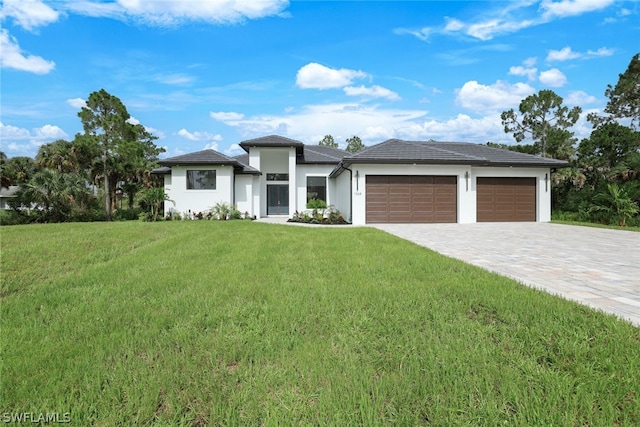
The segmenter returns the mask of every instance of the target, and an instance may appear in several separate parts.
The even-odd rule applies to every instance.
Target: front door
[[[267,185],[267,215],[289,215],[289,185]]]

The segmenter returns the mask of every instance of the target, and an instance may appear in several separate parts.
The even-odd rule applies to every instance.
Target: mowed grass
[[[606,315],[518,284],[514,281],[456,261],[371,228],[314,228],[246,222],[185,221],[161,223],[108,223],[33,225],[2,228],[1,348],[2,354],[0,413],[69,413],[72,425],[185,425],[189,426],[278,425],[373,425],[454,426],[459,425],[640,426],[640,329]]]

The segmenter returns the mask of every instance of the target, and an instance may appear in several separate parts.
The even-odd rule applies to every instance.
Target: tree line
[[[51,222],[100,219],[109,221],[113,219],[118,193],[128,197],[128,207],[132,209],[135,195],[141,191],[156,186],[151,171],[157,166],[158,156],[164,149],[155,145],[157,137],[148,132],[144,126],[134,122],[120,99],[103,89],[90,94],[87,101],[78,114],[83,126],[83,132],[76,135],[73,141],[59,140],[41,146],[35,158],[25,157],[8,158],[0,152],[2,187],[14,185],[21,187],[10,203],[16,213],[21,215],[24,222],[36,221]]]
[[[640,203],[640,116],[640,54],[635,54],[615,85],[609,84],[604,92],[608,102],[602,114],[588,113],[587,120],[593,127],[589,137],[578,141],[571,129],[576,123],[583,110],[577,106],[570,109],[563,105],[563,99],[551,90],[543,90],[522,100],[517,113],[512,109],[502,112],[501,117],[505,132],[512,135],[519,144],[513,146],[491,143],[486,145],[537,155],[545,156],[568,161],[571,166],[552,172],[552,200],[555,218],[626,225],[629,219],[633,225],[640,225],[639,207]],[[529,144],[520,144],[528,140]]]

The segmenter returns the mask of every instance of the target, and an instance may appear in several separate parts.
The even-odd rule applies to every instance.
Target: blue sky
[[[167,150],[164,157],[210,148],[231,155],[241,153],[237,144],[242,140],[276,133],[314,145],[328,133],[344,148],[348,137],[358,135],[367,146],[391,138],[484,143],[488,141],[515,143],[502,129],[499,112],[517,107],[522,98],[547,88],[562,96],[567,106],[580,105],[586,113],[604,109],[606,84],[614,84],[640,46],[640,3],[636,1],[593,0],[493,1],[365,1],[203,0],[4,0],[0,9],[1,107],[0,115],[1,148],[8,156],[35,155],[40,145],[58,139],[72,140],[83,129],[77,114],[89,94],[102,88],[121,99],[134,119],[160,138],[155,142]],[[578,138],[588,137],[592,127],[582,118],[574,129]]]

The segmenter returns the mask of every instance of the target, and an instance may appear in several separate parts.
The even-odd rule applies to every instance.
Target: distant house
[[[15,198],[16,194],[20,189],[20,186],[9,186],[8,188],[4,187],[0,188],[0,209],[5,210],[11,209],[8,202]]]
[[[173,203],[166,203],[166,211],[191,212],[206,211],[221,201],[233,205],[241,211],[257,217],[293,215],[295,211],[305,210],[307,202],[313,198],[321,199],[332,205],[355,224],[396,222],[401,223],[461,223],[515,221],[549,221],[551,213],[550,176],[552,169],[569,166],[567,162],[469,143],[387,140],[355,154],[324,146],[306,145],[299,141],[275,135],[240,142],[246,154],[230,157],[213,150],[205,150],[161,160],[162,167],[153,172],[164,175],[164,187]]]

